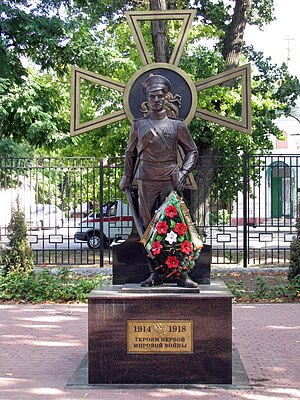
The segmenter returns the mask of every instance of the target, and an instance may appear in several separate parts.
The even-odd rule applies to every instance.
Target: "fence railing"
[[[36,265],[61,266],[65,265],[82,266],[86,265],[101,266],[112,262],[111,243],[126,238],[130,234],[132,223],[130,211],[123,193],[119,190],[119,183],[123,168],[123,159],[69,158],[64,159],[50,158],[24,159],[1,158],[0,163],[0,242],[2,247],[7,246],[7,230],[13,208],[19,207],[23,209],[28,227],[28,237],[35,256]],[[251,156],[243,155],[239,157],[226,158],[220,157],[201,157],[189,182],[193,189],[186,190],[184,194],[193,216],[197,228],[207,244],[212,246],[212,264],[233,264],[246,267],[250,265],[281,265],[289,262],[290,244],[295,233],[295,220],[297,216],[300,187],[299,176],[299,155],[263,155]]]

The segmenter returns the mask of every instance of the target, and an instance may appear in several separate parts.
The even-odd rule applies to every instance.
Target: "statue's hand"
[[[178,173],[180,174],[177,185],[175,189],[179,191],[180,192],[182,192],[184,188],[188,174],[188,171],[184,170],[182,170]]]
[[[120,183],[120,187],[122,191],[123,191],[127,190],[125,189],[132,190],[132,185],[128,178],[125,176],[124,175],[121,179]]]

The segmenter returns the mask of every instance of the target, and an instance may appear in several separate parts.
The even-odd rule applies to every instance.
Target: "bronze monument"
[[[132,189],[132,182],[135,177],[138,183],[139,203],[139,215],[145,230],[158,207],[159,208],[171,191],[177,190],[182,193],[187,176],[192,170],[198,154],[196,146],[189,132],[185,121],[167,115],[166,106],[166,98],[171,89],[171,82],[163,76],[151,74],[141,85],[146,96],[149,110],[149,115],[143,118],[138,119],[133,122],[127,148],[125,154],[125,163],[124,174],[120,186],[123,191]],[[154,266],[149,258],[150,277],[141,283],[142,286],[151,286],[163,284],[164,277]],[[177,285],[187,287],[195,287],[199,286],[186,275],[177,278]],[[177,161],[178,145],[183,149],[185,156],[180,169]]]
[[[78,135],[126,118],[133,124],[126,153],[125,174],[120,185],[124,191],[130,191],[133,178],[137,179],[140,198],[138,221],[141,217],[138,234],[144,238],[143,229],[148,225],[145,233],[159,214],[155,209],[164,207],[170,196],[188,186],[189,180],[194,190],[191,177],[185,182],[194,165],[197,155],[197,150],[186,126],[196,117],[242,132],[251,133],[251,122],[250,64],[217,74],[194,83],[190,76],[178,67],[192,22],[196,14],[196,9],[185,10],[147,11],[129,11],[125,13],[135,41],[143,66],[125,83],[76,67],[72,67],[71,135]],[[231,319],[232,295],[224,285],[200,282],[204,290],[176,288],[176,293],[184,291],[184,295],[173,296],[156,287],[143,289],[148,295],[133,292],[129,295],[123,291],[127,283],[139,282],[147,276],[147,266],[136,240],[137,236],[133,229],[134,246],[128,245],[130,257],[121,253],[124,243],[114,247],[114,253],[121,256],[114,271],[112,287],[98,287],[89,294],[89,327],[88,382],[92,384],[103,383],[161,384],[212,383],[232,383],[232,324]],[[181,22],[181,28],[168,63],[153,63],[139,22],[156,20],[177,20]],[[204,109],[197,93],[241,76],[242,95],[241,99],[242,111],[240,120]],[[81,81],[86,81],[123,93],[123,108],[118,105],[110,114],[98,115],[89,121],[81,120]],[[184,234],[185,230],[184,223],[167,216],[166,221],[158,221],[151,241],[143,242],[146,251],[150,244],[152,253],[159,254],[163,235],[168,236],[169,243],[174,240],[169,233],[178,232],[178,247],[183,254],[183,268],[194,262],[191,248],[196,241]],[[170,81],[183,102],[179,112],[180,120],[166,114],[170,91]],[[151,274],[141,285],[148,286],[163,284],[164,277],[155,266],[154,259],[147,257],[150,265]],[[179,286],[194,288],[198,285],[187,277],[179,280],[176,274]],[[177,164],[177,146],[183,147],[184,157],[182,165]],[[165,222],[173,223],[172,231],[164,232]],[[206,255],[210,273],[210,249]],[[140,113],[149,109],[149,115],[142,118]],[[180,270],[171,266],[171,274]],[[171,253],[168,260],[176,258]],[[148,99],[146,106],[144,93]],[[198,271],[203,269],[203,261]],[[166,290],[172,293],[173,287]],[[155,216],[148,224],[154,212]],[[160,223],[160,231],[156,230]]]

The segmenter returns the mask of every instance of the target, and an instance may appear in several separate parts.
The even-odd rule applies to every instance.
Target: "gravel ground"
[[[288,268],[267,268],[269,269],[261,268],[257,268],[253,269],[249,268],[247,271],[239,269],[227,271],[217,270],[212,272],[211,276],[212,280],[215,279],[222,279],[227,283],[242,282],[245,288],[249,291],[255,290],[256,286],[256,282],[258,277],[262,277],[267,284],[271,287],[287,282]]]

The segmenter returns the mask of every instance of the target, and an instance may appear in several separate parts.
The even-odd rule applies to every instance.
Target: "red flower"
[[[157,255],[160,254],[160,251],[163,246],[161,245],[159,241],[154,242],[152,244],[152,248],[151,248],[153,255]]]
[[[183,253],[188,254],[192,252],[193,250],[193,248],[192,243],[186,240],[182,243],[181,242],[180,251]]]
[[[173,218],[173,217],[178,215],[178,213],[176,207],[172,205],[169,205],[166,209],[165,211],[167,216],[171,218]]]
[[[184,235],[186,233],[187,227],[184,223],[177,223],[174,229],[175,232],[179,235]]]
[[[174,256],[168,256],[168,257],[165,263],[168,267],[170,269],[175,268],[173,269],[177,268],[178,264],[179,264],[179,260]]]
[[[167,221],[161,221],[163,222],[158,222],[156,228],[157,232],[160,234],[165,234],[168,230],[168,226],[166,222]]]

